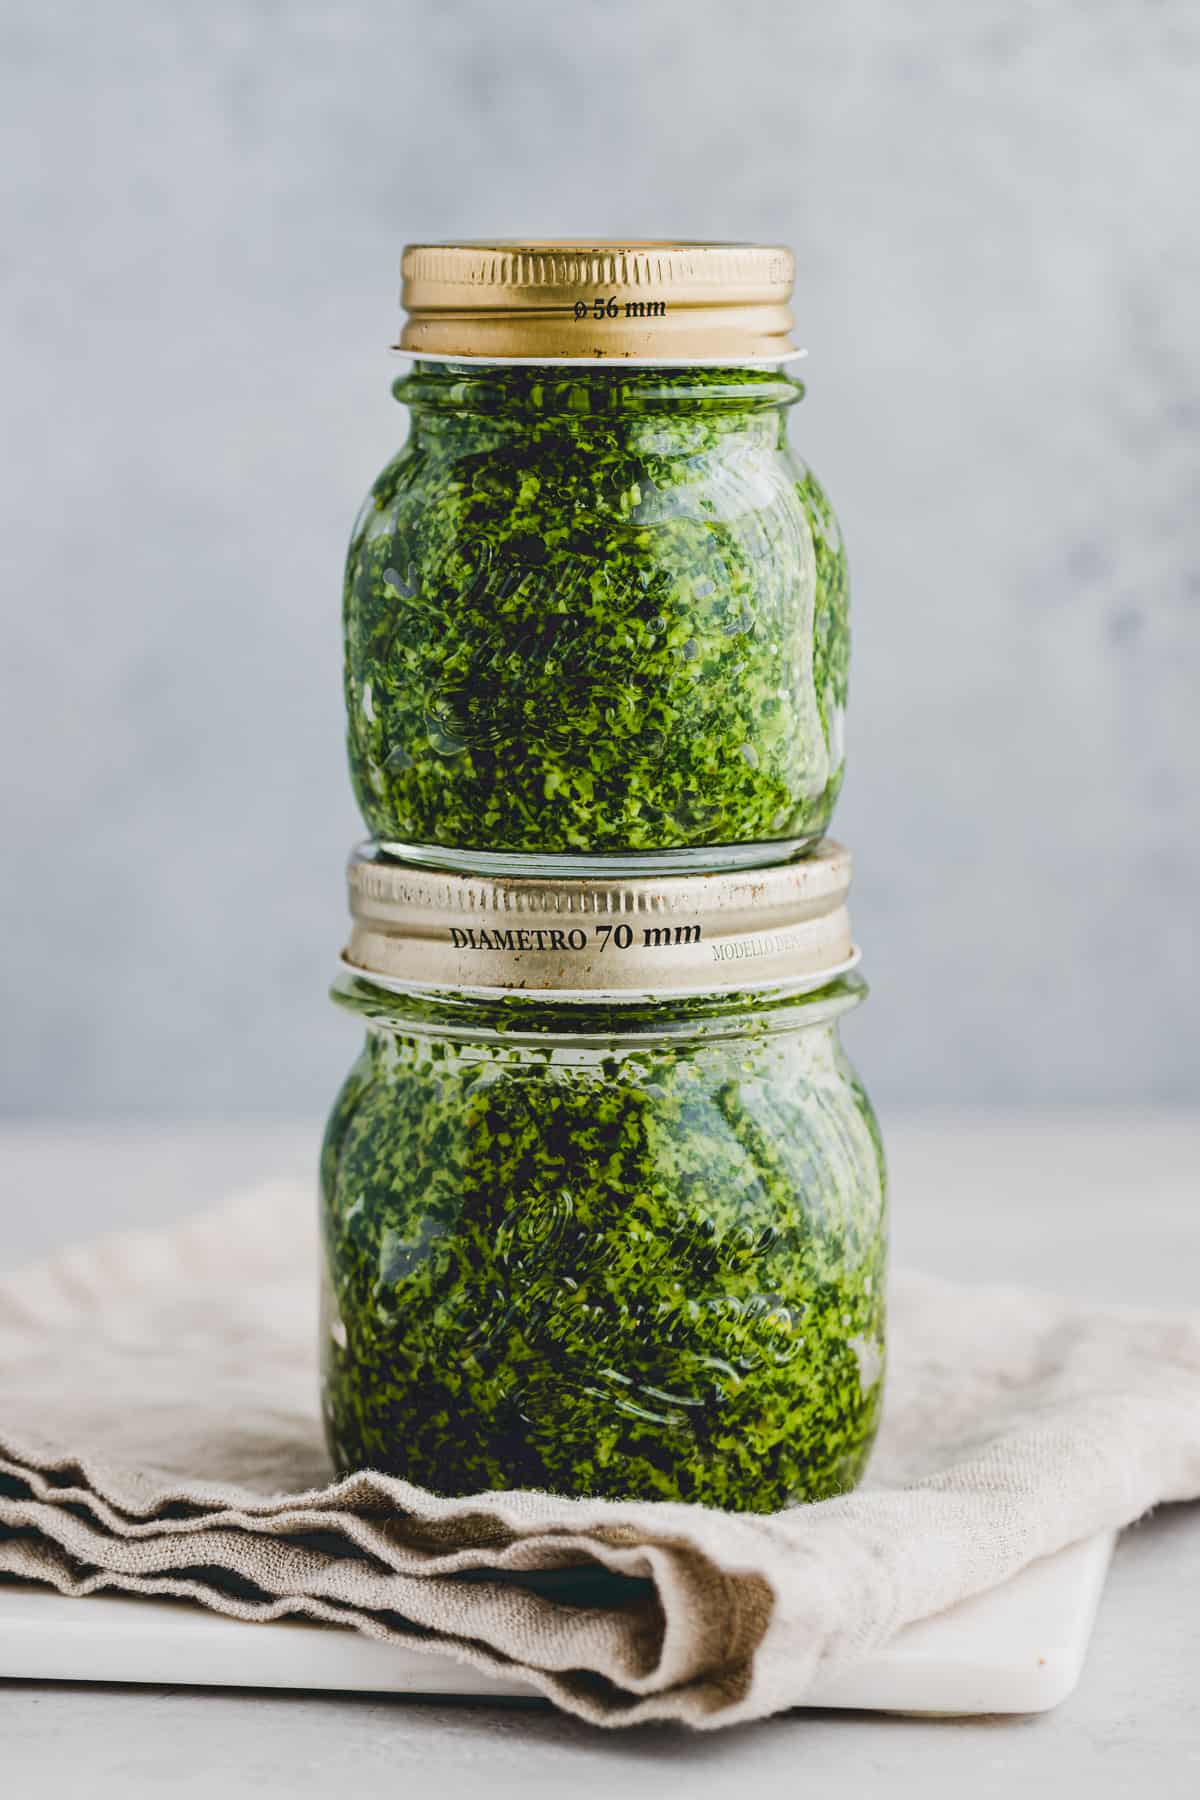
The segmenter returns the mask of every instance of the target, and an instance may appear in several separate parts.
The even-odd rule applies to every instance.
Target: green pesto
[[[765,1003],[746,996],[630,1006],[480,1005],[387,997],[355,980],[341,983],[339,997],[369,1019],[366,1045],[335,1104],[322,1153],[325,1289],[322,1328],[325,1420],[332,1455],[340,1471],[372,1465],[447,1494],[527,1486],[580,1495],[695,1501],[734,1510],[765,1511],[847,1490],[861,1473],[877,1424],[882,1388],[886,1243],[883,1154],[872,1110],[837,1040],[837,1018],[862,990],[853,979],[803,998]]]
[[[418,365],[393,391],[413,409],[410,438],[374,485],[353,532],[345,580],[345,691],[351,776],[367,827],[384,843],[523,853],[603,855],[815,840],[826,830],[840,785],[849,646],[846,565],[837,525],[823,490],[787,444],[786,411],[804,388],[779,371]]]

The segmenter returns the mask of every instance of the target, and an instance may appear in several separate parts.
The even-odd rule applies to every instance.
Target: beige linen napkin
[[[1027,1292],[965,1290],[906,1274],[893,1283],[887,1418],[866,1486],[847,1497],[766,1517],[727,1515],[682,1505],[576,1501],[523,1491],[449,1500],[369,1472],[331,1485],[316,1412],[314,1230],[310,1195],[275,1185],[171,1231],[107,1239],[0,1282],[0,1571],[81,1595],[105,1588],[183,1596],[249,1621],[299,1614],[460,1658],[485,1670],[525,1676],[561,1707],[608,1726],[666,1717],[709,1728],[764,1715],[801,1701],[812,1680],[873,1651],[899,1628],[1002,1581],[1029,1562],[1100,1529],[1128,1524],[1153,1504],[1200,1496],[1200,1320],[1090,1307]]]

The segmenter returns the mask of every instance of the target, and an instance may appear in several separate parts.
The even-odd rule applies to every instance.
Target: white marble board
[[[186,1603],[108,1594],[69,1600],[46,1588],[25,1584],[0,1587],[0,1677],[46,1680],[380,1692],[422,1695],[532,1697],[536,1691],[520,1680],[494,1680],[447,1656],[399,1648],[344,1630],[294,1621],[257,1625],[224,1618]],[[806,1706],[960,1716],[1046,1711],[1061,1702],[1078,1683],[1113,1546],[1110,1535],[1100,1535],[1032,1565],[1008,1583],[930,1620],[906,1628],[881,1652],[851,1670],[820,1682],[806,1698]]]

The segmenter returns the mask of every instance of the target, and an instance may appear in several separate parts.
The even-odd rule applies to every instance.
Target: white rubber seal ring
[[[801,977],[749,981],[676,989],[602,990],[541,989],[440,983],[385,976],[352,963],[344,954],[338,958],[341,970],[370,986],[401,995],[445,994],[485,1000],[518,999],[575,1004],[642,1004],[674,1000],[693,1000],[738,993],[758,993],[783,996],[813,991],[854,970],[861,961],[861,950],[856,946],[849,958],[829,968]]]
[[[477,363],[482,366],[579,367],[601,367],[606,368],[639,367],[683,368],[696,367],[775,367],[808,357],[807,349],[799,349],[780,355],[752,357],[705,357],[675,358],[614,356],[602,357],[509,357],[481,356],[464,353],[437,353],[413,350],[392,345],[393,354],[415,361],[438,363]]]

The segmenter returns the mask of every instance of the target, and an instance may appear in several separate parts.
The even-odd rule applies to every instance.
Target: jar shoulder
[[[713,1218],[807,1206],[819,1188],[823,1201],[871,1215],[882,1204],[885,1179],[879,1128],[871,1103],[831,1024],[744,1042],[736,1037],[614,1052],[569,1047],[449,1045],[383,1031],[373,1033],[342,1088],[325,1139],[326,1179],[365,1192],[364,1179],[384,1205],[406,1195],[422,1206],[441,1185],[457,1207],[474,1182],[492,1195],[526,1188],[532,1175],[553,1184],[569,1169],[594,1185],[592,1205],[614,1204],[663,1180],[664,1206],[693,1206],[699,1181]]]
[[[518,430],[494,428],[435,436],[411,432],[371,484],[354,523],[351,544],[374,535],[379,528],[411,525],[436,507],[454,511],[514,509],[549,517],[567,511],[650,525],[668,496],[678,510],[693,496],[705,496],[710,523],[755,506],[780,506],[796,498],[822,531],[837,533],[836,518],[826,488],[792,440],[785,418],[753,421],[750,429],[699,425],[686,430],[643,420],[632,429],[582,432],[544,431],[528,435]]]

